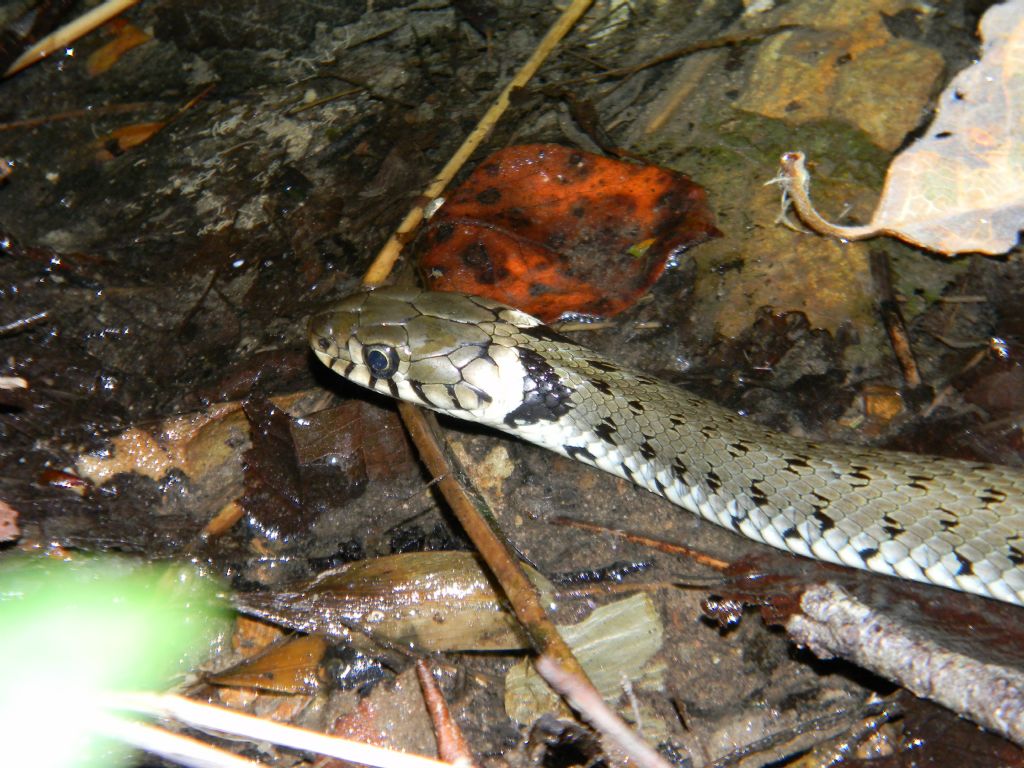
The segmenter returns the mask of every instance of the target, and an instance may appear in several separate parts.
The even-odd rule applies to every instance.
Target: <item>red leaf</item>
[[[536,144],[511,147],[493,154],[466,179],[429,223],[419,264],[427,286],[435,290],[465,292],[488,296],[513,305],[549,322],[568,312],[607,317],[622,312],[660,277],[668,259],[703,241],[720,235],[707,204],[704,190],[679,173],[657,167],[632,164],[557,145]]]

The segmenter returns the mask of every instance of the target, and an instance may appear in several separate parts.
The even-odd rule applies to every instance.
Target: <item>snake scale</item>
[[[753,539],[800,555],[1024,605],[1024,472],[1013,468],[842,445],[816,443],[772,431],[700,397],[619,364],[552,331],[532,316],[483,297],[401,288],[384,288],[356,293],[311,318],[308,340],[319,359],[334,371],[363,386],[459,418],[493,427],[632,481],[709,520]]]

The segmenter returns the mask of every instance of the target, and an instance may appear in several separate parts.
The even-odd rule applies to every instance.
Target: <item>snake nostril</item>
[[[326,352],[330,348],[330,343],[327,338],[322,337],[318,337],[315,342],[316,346],[321,350]]]

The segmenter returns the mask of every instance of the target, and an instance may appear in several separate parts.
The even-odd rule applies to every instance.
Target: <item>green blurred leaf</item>
[[[187,566],[156,567],[118,558],[84,558],[64,561],[46,557],[13,558],[0,565],[0,708],[0,723],[4,723],[4,754],[9,764],[59,768],[71,766],[115,766],[127,759],[127,750],[94,736],[96,715],[101,713],[99,698],[104,691],[159,691],[194,664],[198,654],[205,654],[211,642],[226,629],[227,610],[217,597],[218,585]]]

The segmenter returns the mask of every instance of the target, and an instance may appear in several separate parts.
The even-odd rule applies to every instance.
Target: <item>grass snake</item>
[[[705,518],[749,538],[800,555],[1024,605],[1024,472],[1009,467],[805,440],[770,430],[700,397],[619,364],[556,333],[532,316],[486,298],[408,288],[386,288],[356,293],[314,316],[309,323],[309,341],[317,357],[334,371],[360,385],[458,418],[493,427],[632,481]]]

